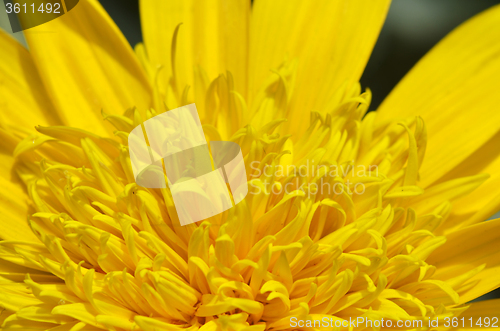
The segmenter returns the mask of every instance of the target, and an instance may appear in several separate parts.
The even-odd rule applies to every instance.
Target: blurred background
[[[393,0],[387,19],[361,80],[362,88],[369,87],[374,95],[370,109],[376,109],[393,88],[412,67],[423,56],[440,40],[456,27],[471,17],[496,4],[500,4],[500,0]],[[140,24],[138,0],[99,0],[117,24],[129,42],[133,47],[142,40]],[[0,27],[10,31],[7,15],[0,0]],[[500,298],[500,288],[478,299]],[[15,37],[23,43],[22,33],[14,33]],[[500,217],[500,213],[491,218]]]

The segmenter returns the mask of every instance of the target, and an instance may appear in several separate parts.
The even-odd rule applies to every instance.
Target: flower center
[[[452,282],[433,279],[435,267],[424,262],[434,249],[444,243],[442,223],[449,213],[450,202],[434,198],[432,203],[425,202],[424,190],[418,186],[418,169],[423,159],[426,142],[425,126],[420,118],[374,130],[374,112],[366,114],[371,98],[370,91],[360,94],[359,84],[343,86],[333,98],[332,108],[322,113],[311,113],[309,127],[299,135],[294,132],[295,123],[285,122],[293,85],[293,64],[281,66],[249,105],[232,89],[230,73],[220,76],[209,85],[200,111],[207,141],[226,139],[241,145],[248,174],[249,193],[246,199],[230,210],[197,224],[180,226],[169,189],[146,189],[135,184],[126,143],[129,132],[144,120],[136,109],[130,109],[122,116],[102,114],[116,129],[115,134],[122,142],[69,127],[36,127],[40,134],[23,140],[15,150],[18,173],[26,184],[34,212],[28,221],[42,244],[2,242],[4,252],[16,252],[28,267],[56,276],[49,285],[36,282],[40,275],[25,280],[37,299],[52,306],[51,312],[100,327],[132,328],[135,323],[145,330],[180,325],[201,325],[209,323],[220,326],[252,325],[259,329],[289,328],[291,316],[303,318],[368,316],[375,319],[389,317],[409,318],[427,317],[453,310],[443,308],[458,303],[457,289],[479,270]],[[156,116],[156,111],[148,110],[145,119]]]

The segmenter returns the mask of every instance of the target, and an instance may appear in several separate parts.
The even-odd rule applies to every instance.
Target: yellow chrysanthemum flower
[[[500,68],[500,7],[493,8],[465,23],[434,48],[404,79],[377,111],[368,113],[371,91],[362,92],[358,82],[386,15],[389,1],[249,1],[140,1],[144,40],[133,51],[96,0],[82,0],[72,11],[59,18],[25,32],[29,51],[0,31],[0,89],[2,168],[0,243],[0,317],[2,330],[255,330],[316,329],[321,326],[294,325],[292,321],[340,321],[358,317],[392,321],[455,316],[476,319],[500,312],[500,300],[465,304],[500,285],[500,220],[483,221],[500,209],[498,97]],[[145,189],[135,184],[127,147],[128,133],[149,117],[195,101],[208,140],[230,140],[240,145],[246,161],[250,192],[246,199],[228,211],[198,223],[180,227],[169,189]],[[277,171],[291,166],[312,170],[306,174]],[[337,192],[322,192],[318,183],[344,188]],[[362,166],[377,169],[367,173],[344,171]],[[343,170],[337,174],[326,173],[333,166]],[[351,192],[358,183],[364,191]]]

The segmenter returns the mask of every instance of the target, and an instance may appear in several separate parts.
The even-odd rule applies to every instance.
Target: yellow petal
[[[378,111],[377,124],[383,127],[387,122],[418,115],[424,119],[428,133],[428,144],[425,159],[420,170],[422,187],[427,187],[458,165],[499,132],[498,120],[500,115],[497,110],[500,68],[500,24],[500,6],[496,6],[466,22],[450,34],[427,54],[408,74],[381,105]],[[479,164],[482,160],[473,160]]]
[[[500,219],[488,221],[473,225],[452,233],[448,235],[446,243],[432,252],[426,262],[437,267],[434,278],[440,280],[450,280],[471,270],[477,267],[481,267],[479,272],[461,284],[460,283],[454,284],[454,290],[458,292],[460,296],[459,303],[465,303],[500,286],[500,279],[498,275],[500,271]]]
[[[16,283],[14,284],[4,284],[0,285],[0,307],[8,310],[17,311],[22,308],[33,305],[41,304],[42,302],[33,296],[26,287],[23,283]]]
[[[6,33],[0,29],[0,66],[0,118],[3,123],[32,129],[36,125],[45,125],[49,124],[53,125],[62,124],[54,110],[50,100],[42,83],[28,51],[19,43]]]
[[[436,330],[459,331],[463,331],[467,330],[480,331],[486,328],[499,327],[500,309],[500,299],[493,300],[489,300],[476,302],[466,305],[466,310],[457,316],[449,319],[440,318],[439,326]],[[455,327],[448,327],[455,325]]]
[[[256,0],[253,5],[250,36],[249,81],[250,96],[255,96],[263,83],[270,75],[270,70],[275,70],[286,60],[298,59],[296,82],[288,116],[289,121],[286,125],[291,128],[299,128],[299,133],[306,129],[309,122],[309,112],[314,110],[324,113],[333,109],[328,109],[329,103],[337,89],[345,83],[357,82],[360,78],[384,21],[390,2],[385,0],[367,1],[297,1],[278,0],[268,1]]]
[[[235,89],[245,96],[247,79],[248,35],[248,29],[250,9],[250,1],[244,0],[227,1],[189,0],[170,1],[140,0],[141,21],[144,35],[144,41],[149,57],[154,69],[162,67],[160,74],[164,83],[168,83],[169,77],[174,74],[178,96],[184,89],[186,85],[194,86],[195,67],[200,66],[207,74],[210,81],[229,70],[235,78]],[[181,22],[176,42],[175,53],[171,54],[174,31]],[[173,64],[175,56],[175,72],[172,73]],[[198,103],[204,103],[204,100],[194,100]]]
[[[496,299],[492,300],[489,300],[471,303],[468,309],[459,316],[458,327],[450,330],[482,330],[485,328],[499,327],[500,311],[500,299]]]
[[[28,224],[27,220],[28,214],[28,196],[22,187],[22,183],[17,175],[13,170],[14,162],[13,151],[19,140],[10,133],[0,128],[0,210],[2,210],[0,218],[0,238],[7,240],[15,240],[38,241]]]
[[[98,134],[106,134],[105,128],[108,124],[104,124],[101,114],[102,109],[108,114],[122,114],[129,108],[134,106],[144,111],[151,105],[150,87],[142,68],[124,37],[96,0],[82,1],[68,13],[56,19],[25,31],[25,36],[31,53],[45,85],[56,107],[58,113],[66,125],[84,128]]]
[[[59,279],[55,276],[49,273],[34,269],[29,268],[25,266],[12,263],[2,259],[0,261],[0,283],[22,283],[26,278],[26,274],[30,275],[33,280],[44,282],[57,282]],[[27,242],[18,241],[19,245]]]
[[[446,222],[439,230],[446,234],[454,229],[457,229],[486,220],[500,210],[500,192],[498,189],[500,186],[500,156],[498,146],[500,146],[500,131],[491,139],[441,179],[438,181],[440,182],[459,177],[482,173],[490,174],[490,178],[483,184],[466,196],[456,201],[449,217]]]

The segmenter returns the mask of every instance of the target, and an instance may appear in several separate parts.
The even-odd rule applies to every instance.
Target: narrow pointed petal
[[[422,180],[421,184],[425,187],[437,181],[483,146],[499,131],[498,92],[500,85],[498,78],[500,74],[500,24],[500,6],[496,6],[469,20],[451,33],[428,53],[405,77],[383,103],[378,110],[377,122],[379,126],[384,126],[388,122],[417,115],[421,116],[426,123],[429,141],[424,162],[420,171]],[[484,192],[489,198],[494,192]],[[479,165],[483,160],[474,159]],[[500,153],[496,149],[495,156]]]
[[[205,70],[208,78],[212,80],[229,70],[235,78],[235,87],[241,94],[246,95],[248,46],[248,29],[250,13],[250,1],[245,0],[227,1],[205,1],[184,0],[168,1],[140,0],[141,18],[145,45],[152,65],[156,71],[160,66],[162,81],[168,84],[171,75],[174,76],[177,92],[181,93],[187,85],[193,87],[195,79],[195,68],[199,66]],[[174,31],[181,23],[175,45],[173,46]],[[205,100],[194,100],[199,104]],[[175,72],[172,71],[175,66]]]
[[[465,284],[456,284],[461,286],[455,289],[460,294],[460,299],[459,303],[465,303],[474,299],[500,286],[500,279],[497,274],[500,272],[500,219],[488,221],[473,225],[452,233],[448,235],[446,243],[434,251],[425,262],[438,267],[434,277],[441,280],[448,280],[463,274],[477,267],[483,268],[482,270],[471,278],[467,280]]]
[[[18,141],[11,133],[3,129],[0,129],[0,208],[2,211],[0,218],[0,238],[6,240],[15,240],[38,241],[28,224],[27,218],[29,214],[28,202],[29,198],[20,180],[17,175],[13,170],[15,160],[12,155],[15,147]]]
[[[271,75],[271,70],[275,70],[285,61],[299,60],[293,99],[288,113],[289,127],[293,130],[298,128],[300,133],[307,129],[309,111],[316,111],[326,113],[336,90],[344,84],[357,82],[361,76],[382,27],[390,2],[384,0],[364,1],[270,1],[256,0],[253,5],[251,28],[249,77],[250,81],[250,96],[255,96],[263,82]]]
[[[481,222],[488,219],[500,210],[500,192],[498,189],[500,186],[500,155],[498,146],[500,146],[500,132],[477,150],[469,157],[457,166],[438,182],[449,180],[449,179],[480,173],[486,173],[491,176],[487,181],[468,195],[456,201],[454,205],[450,216],[444,225],[440,230],[446,233],[474,224]]]

